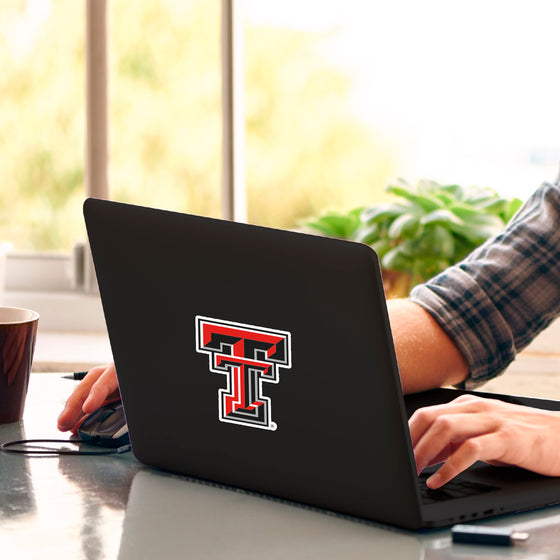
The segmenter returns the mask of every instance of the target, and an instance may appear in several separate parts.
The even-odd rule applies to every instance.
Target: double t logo
[[[271,399],[262,395],[262,385],[264,381],[278,384],[280,367],[291,368],[291,336],[289,332],[274,330],[262,327],[200,316],[196,316],[196,351],[208,354],[210,371],[227,375],[227,388],[218,390],[219,421],[270,430],[275,430],[277,426],[271,419]]]

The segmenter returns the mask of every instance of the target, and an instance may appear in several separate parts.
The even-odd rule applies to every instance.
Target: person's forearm
[[[388,308],[395,349],[404,393],[410,393],[459,383],[465,379],[469,371],[469,367],[462,354],[454,343],[428,312],[418,305],[406,299],[388,301]]]

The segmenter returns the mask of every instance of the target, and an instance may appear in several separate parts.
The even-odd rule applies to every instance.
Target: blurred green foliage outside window
[[[80,206],[84,190],[84,3],[73,0],[57,0],[51,3],[4,0],[0,4],[0,131],[0,239],[11,241],[17,249],[36,250],[69,248],[78,235],[83,237]]]
[[[109,3],[110,119],[109,183],[113,199],[211,216],[220,215],[221,165],[220,1],[121,0]],[[246,160],[249,222],[285,228],[295,227],[303,219],[329,208],[346,209],[381,198],[386,180],[395,173],[394,156],[386,143],[365,127],[350,109],[351,77],[330,61],[321,48],[329,33],[245,25]],[[76,0],[4,0],[0,5],[0,94],[3,100],[0,109],[2,168],[0,187],[0,239],[10,240],[18,250],[68,250],[74,241],[84,237],[81,212],[84,189],[84,3]]]

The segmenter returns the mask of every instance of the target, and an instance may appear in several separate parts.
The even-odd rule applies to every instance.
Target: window
[[[0,186],[0,240],[9,240],[18,251],[70,250],[74,239],[85,237],[79,210],[84,191],[84,3],[71,0],[43,1],[3,1],[0,7],[0,53],[2,104],[0,111],[0,150],[2,154],[2,180]]]
[[[245,111],[234,114],[237,155],[233,173],[247,189],[247,220],[253,223],[293,229],[308,217],[331,208],[345,210],[382,199],[387,179],[399,175],[412,182],[420,178],[492,187],[507,195],[525,197],[541,182],[555,177],[560,148],[555,50],[555,0],[513,3],[502,0],[452,3],[440,0],[347,1],[343,2],[247,0],[151,0],[108,2],[104,0],[6,0],[0,7],[0,57],[3,100],[0,116],[4,180],[0,186],[0,238],[14,244],[7,276],[12,302],[31,306],[30,291],[39,289],[65,297],[81,293],[84,255],[73,244],[85,238],[80,209],[86,190],[84,155],[86,148],[85,90],[86,56],[86,14],[89,6],[106,6],[108,29],[94,31],[108,40],[108,181],[113,199],[213,216],[222,216],[222,113],[221,20],[234,30],[232,48],[226,45],[225,55],[243,55],[235,101]],[[64,314],[54,313],[53,329]],[[223,19],[233,5],[235,18]]]
[[[526,198],[541,182],[555,179],[560,158],[559,113],[556,100],[560,82],[556,69],[556,23],[557,3],[553,0],[514,3],[504,0],[463,2],[402,0],[365,2],[354,0],[341,2],[246,0],[246,72],[257,72],[255,56],[275,61],[268,68],[275,90],[283,90],[282,96],[266,97],[247,80],[247,117],[255,119],[265,110],[276,111],[293,125],[292,138],[283,137],[273,126],[263,131],[262,138],[248,129],[248,157],[249,215],[255,218],[264,212],[257,208],[263,202],[250,194],[260,191],[267,166],[285,188],[297,183],[301,195],[303,174],[316,191],[325,190],[324,200],[307,195],[309,212],[331,204],[336,207],[366,204],[381,195],[386,179],[396,174],[414,183],[419,178],[494,188],[506,195]],[[267,162],[276,152],[285,153],[291,140],[296,147],[276,169]],[[311,143],[301,150],[296,139],[302,136]],[[322,150],[329,155],[318,164],[314,156]],[[308,130],[316,128],[318,135],[311,140]],[[300,158],[302,165],[298,170],[292,163]],[[336,125],[342,116],[343,132]],[[347,132],[347,145],[342,139]]]
[[[110,33],[110,152],[109,181],[112,199],[204,215],[220,217],[221,143],[220,7],[220,2],[203,0],[185,2],[154,0],[138,2],[111,2],[107,4],[109,11]]]

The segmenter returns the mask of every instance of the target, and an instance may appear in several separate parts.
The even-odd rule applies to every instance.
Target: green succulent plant
[[[404,296],[414,285],[427,280],[451,265],[459,261],[487,239],[502,230],[523,203],[517,198],[503,198],[494,189],[474,187],[464,188],[458,185],[442,185],[434,181],[421,180],[415,188],[400,178],[386,188],[388,192],[396,196],[401,200],[353,209],[347,213],[330,212],[303,224],[306,228],[323,235],[362,242],[371,246],[378,254],[387,277],[400,274],[398,293],[393,295]]]

